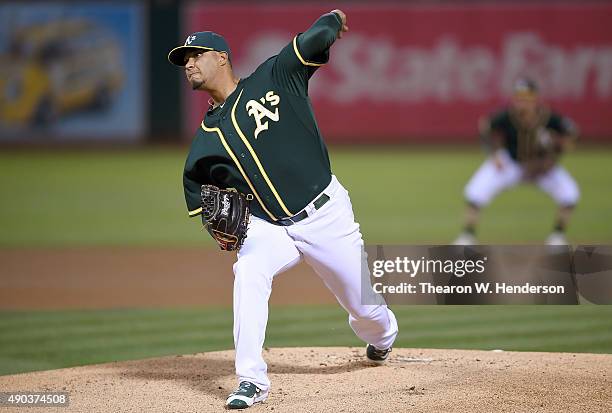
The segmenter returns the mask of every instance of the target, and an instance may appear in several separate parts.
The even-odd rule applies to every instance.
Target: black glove
[[[245,239],[250,216],[247,197],[233,189],[224,190],[212,185],[201,185],[201,197],[202,215],[205,227],[211,235],[217,242],[222,250],[229,251],[238,250],[242,245]]]

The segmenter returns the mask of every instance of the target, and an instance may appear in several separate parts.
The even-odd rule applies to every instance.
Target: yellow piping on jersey
[[[272,220],[277,221],[277,218],[268,210],[246,174],[238,160],[227,143],[220,129],[216,127],[212,128],[207,128],[204,123],[204,121],[202,121],[201,125],[204,131],[209,132],[216,132],[220,139],[222,144],[236,165],[255,196],[264,210]]]
[[[190,217],[193,217],[201,213],[202,212],[202,208],[201,207],[192,211],[189,211],[188,213]]]
[[[286,213],[288,217],[295,215],[290,212],[283,202],[276,189],[270,180],[254,150],[240,128],[236,120],[235,113],[236,108],[239,101],[244,90],[243,88],[239,94],[232,108],[231,114],[231,118],[234,126],[240,137],[250,153],[254,160],[262,176],[268,185],[282,209]]]
[[[304,59],[299,52],[298,48],[297,47],[297,36],[295,36],[293,40],[293,48],[296,55],[303,65],[310,66],[314,66],[318,67],[323,65],[323,63],[318,63],[310,62]]]

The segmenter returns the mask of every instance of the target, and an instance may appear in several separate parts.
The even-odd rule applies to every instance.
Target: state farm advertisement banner
[[[612,4],[577,4],[469,5],[408,6],[399,4],[349,5],[341,7],[347,14],[350,31],[333,46],[329,63],[318,70],[310,83],[310,94],[322,133],[328,141],[339,142],[458,141],[476,136],[478,117],[495,110],[507,101],[513,81],[519,76],[528,75],[537,80],[548,103],[556,110],[574,119],[585,137],[602,140],[612,138]],[[192,3],[183,9],[184,35],[196,31],[209,30],[224,34],[232,49],[234,67],[239,76],[246,76],[268,57],[274,55],[298,33],[304,31],[322,14],[329,11],[328,5],[292,5],[270,4],[253,6],[249,3],[226,5]],[[185,88],[186,130],[191,131],[199,124],[207,107],[207,94],[190,92]]]

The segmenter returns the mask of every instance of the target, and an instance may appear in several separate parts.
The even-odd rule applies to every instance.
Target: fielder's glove
[[[218,244],[222,250],[229,251],[238,250],[242,245],[246,236],[247,229],[249,221],[249,209],[247,197],[233,189],[224,190],[212,185],[201,185],[201,197],[202,215],[205,227]]]

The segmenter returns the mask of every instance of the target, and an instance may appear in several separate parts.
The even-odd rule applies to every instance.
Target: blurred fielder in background
[[[475,173],[465,187],[465,195],[467,206],[464,230],[455,241],[456,245],[477,244],[476,231],[480,210],[491,202],[500,192],[521,182],[533,183],[552,197],[558,206],[558,212],[552,233],[548,236],[546,243],[550,245],[567,245],[565,230],[573,210],[579,199],[579,189],[574,179],[558,162],[562,153],[572,145],[577,136],[577,131],[572,121],[553,112],[542,103],[536,83],[528,78],[521,78],[516,81],[511,102],[508,108],[488,118],[482,118],[479,123],[479,130],[484,141],[490,152],[490,156]]]

